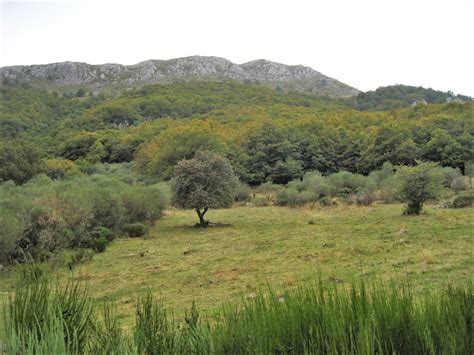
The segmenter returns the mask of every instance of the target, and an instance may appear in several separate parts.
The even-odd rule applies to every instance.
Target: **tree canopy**
[[[223,208],[230,207],[233,202],[236,189],[238,185],[238,180],[234,173],[232,168],[226,159],[210,151],[199,151],[192,159],[182,160],[177,164],[174,174],[174,180],[172,185],[173,195],[173,201],[176,206],[188,209],[194,209],[199,217],[201,226],[207,226],[204,216],[209,208]]]

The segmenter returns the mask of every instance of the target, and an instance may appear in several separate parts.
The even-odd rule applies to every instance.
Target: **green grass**
[[[16,354],[209,354],[267,354],[276,353],[317,354],[471,354],[474,350],[473,322],[474,318],[474,296],[472,284],[459,287],[450,287],[413,297],[409,283],[360,282],[352,284],[350,290],[343,290],[333,285],[309,284],[287,292],[279,296],[270,289],[246,301],[226,304],[213,322],[202,321],[198,310],[193,306],[184,319],[170,316],[162,304],[148,292],[140,297],[135,312],[135,325],[125,333],[112,306],[107,302],[101,312],[93,313],[92,301],[80,283],[68,281],[65,288],[51,292],[48,280],[27,272],[29,281],[18,287],[10,301],[6,327],[8,331],[7,351]]]
[[[379,205],[372,207],[343,206],[326,208],[235,207],[227,210],[209,210],[207,219],[224,224],[204,229],[191,228],[198,218],[194,211],[171,210],[149,230],[149,238],[115,240],[103,254],[95,255],[93,260],[74,269],[76,279],[86,281],[90,293],[97,303],[114,300],[120,320],[131,326],[138,295],[145,290],[151,290],[155,297],[163,299],[166,307],[180,314],[194,301],[209,318],[224,302],[254,297],[258,290],[270,285],[277,294],[320,278],[325,283],[345,287],[362,278],[369,280],[401,278],[409,280],[415,293],[439,288],[446,284],[463,285],[473,280],[474,271],[473,244],[473,209],[443,209],[427,208],[427,213],[416,217],[402,216],[402,205]],[[14,272],[0,274],[0,294],[4,296],[12,290],[16,277]],[[63,278],[71,274],[66,267],[51,273],[52,278]]]

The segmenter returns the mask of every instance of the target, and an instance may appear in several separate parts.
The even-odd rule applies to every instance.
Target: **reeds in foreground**
[[[407,284],[354,284],[349,291],[327,286],[321,282],[277,296],[273,291],[261,292],[256,298],[224,306],[213,324],[201,321],[195,305],[182,321],[167,313],[162,303],[157,301],[148,293],[138,299],[134,326],[130,333],[122,330],[112,305],[104,305],[102,312],[94,311],[92,301],[85,288],[72,280],[65,288],[52,290],[47,281],[43,279],[18,288],[6,306],[6,327],[8,334],[8,353],[15,354],[185,354],[231,354],[306,353],[331,354],[474,354],[474,301],[472,284],[462,287],[449,287],[442,292],[415,296]]]

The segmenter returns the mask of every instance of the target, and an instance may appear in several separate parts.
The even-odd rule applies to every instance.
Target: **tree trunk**
[[[205,221],[204,216],[208,209],[207,206],[206,209],[205,207],[201,213],[201,210],[198,208],[195,209],[197,214],[198,214],[200,221],[200,226],[203,227],[207,227],[208,223],[209,222]]]

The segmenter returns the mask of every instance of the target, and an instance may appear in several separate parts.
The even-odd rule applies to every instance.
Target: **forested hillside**
[[[440,103],[459,103],[472,101],[472,98],[462,95],[455,95],[451,92],[447,92],[437,91],[430,88],[426,89],[421,87],[408,86],[404,85],[393,85],[395,86],[380,87],[374,91],[362,92],[355,96],[347,100],[354,107],[360,110],[373,110],[382,111],[414,106],[421,104]]]
[[[473,143],[473,102],[423,105],[384,112],[357,111],[343,101],[297,93],[285,93],[256,85],[248,85],[235,82],[194,82],[147,86],[141,89],[128,91],[115,98],[98,97],[79,93],[65,97],[23,84],[3,82],[0,113],[2,141],[0,179],[23,183],[36,173],[66,170],[91,174],[96,163],[132,162],[139,173],[165,179],[170,178],[175,164],[181,159],[192,157],[197,150],[205,149],[218,151],[227,156],[241,180],[254,185],[268,181],[284,183],[302,176],[304,172],[316,170],[326,174],[342,170],[365,174],[381,167],[386,160],[394,164],[412,164],[418,159],[435,161],[442,165],[463,169],[466,161],[472,160],[474,152]]]

